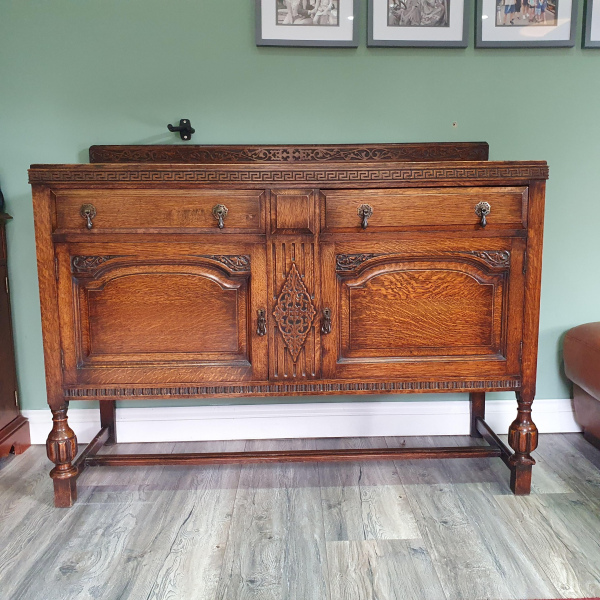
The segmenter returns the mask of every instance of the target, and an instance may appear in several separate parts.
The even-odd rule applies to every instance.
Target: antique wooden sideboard
[[[336,146],[92,146],[89,165],[36,165],[31,167],[48,396],[54,423],[47,443],[57,506],[70,506],[76,498],[76,480],[86,466],[405,458],[500,457],[511,470],[511,489],[517,494],[529,494],[537,430],[530,417],[535,390],[546,162],[487,162],[487,143]],[[100,447],[116,442],[115,402],[122,399],[178,399],[210,397],[401,393],[462,391],[471,394],[471,435],[485,438],[489,445],[463,447],[153,455],[98,454]],[[70,400],[100,400],[101,431],[77,458],[77,440],[66,419]],[[484,421],[486,391],[516,391],[517,415],[509,430],[509,449]]]

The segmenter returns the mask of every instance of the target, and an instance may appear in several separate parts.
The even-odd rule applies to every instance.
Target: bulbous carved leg
[[[75,434],[68,424],[67,419],[68,404],[56,410],[52,409],[53,417],[53,428],[48,437],[46,444],[48,457],[56,466],[51,470],[50,475],[54,482],[54,498],[56,507],[71,507],[77,498],[76,479],[78,471],[72,463],[77,453],[77,440]]]
[[[536,463],[531,454],[538,446],[538,433],[537,428],[531,419],[531,408],[533,401],[533,395],[527,396],[517,392],[518,414],[514,422],[509,427],[508,442],[514,453],[509,460],[511,468],[511,489],[515,495],[525,495],[530,494],[532,466]]]

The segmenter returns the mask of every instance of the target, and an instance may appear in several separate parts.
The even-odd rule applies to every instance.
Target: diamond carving
[[[316,314],[314,305],[297,269],[296,264],[293,263],[277,301],[273,314],[276,322],[294,362],[296,362],[309,332]]]

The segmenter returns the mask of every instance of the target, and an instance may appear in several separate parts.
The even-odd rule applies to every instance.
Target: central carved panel
[[[294,362],[296,362],[312,325],[316,312],[310,296],[297,269],[295,261],[293,262],[279,297],[273,314],[276,322]]]

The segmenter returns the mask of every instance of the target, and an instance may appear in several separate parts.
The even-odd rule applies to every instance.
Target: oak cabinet
[[[75,480],[87,464],[157,464],[159,458],[95,456],[100,445],[116,441],[114,410],[116,400],[210,398],[354,393],[469,392],[472,400],[472,435],[485,437],[493,446],[442,451],[447,456],[500,456],[510,468],[514,493],[528,493],[537,431],[530,417],[535,387],[544,195],[547,166],[542,162],[487,162],[487,147],[480,144],[322,147],[153,147],[93,147],[93,165],[34,166],[29,172],[33,190],[48,396],[55,423],[48,442],[57,505],[70,505],[75,497]],[[103,427],[94,441],[75,462],[76,439],[67,422],[67,405],[70,400],[100,400]],[[515,390],[518,401],[517,417],[509,432],[510,451],[484,421],[485,392]],[[190,462],[282,459],[282,453],[254,455],[163,459]],[[284,453],[287,460],[349,459],[347,453]],[[398,449],[372,455],[403,457]],[[421,448],[418,457],[436,454]]]

